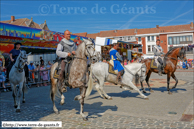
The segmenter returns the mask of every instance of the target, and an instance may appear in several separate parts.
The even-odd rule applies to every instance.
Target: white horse
[[[132,63],[124,66],[125,72],[122,78],[122,80],[121,87],[125,90],[129,89],[137,91],[144,99],[148,99],[148,97],[141,93],[139,89],[132,83],[134,76],[136,81],[139,77],[141,84],[145,79],[146,67],[144,64],[138,63]],[[102,98],[108,99],[112,99],[112,97],[108,96],[104,90],[103,91],[104,82],[106,81],[110,82],[115,83],[117,76],[108,72],[108,64],[103,62],[98,62],[94,64],[93,64],[90,71],[92,74],[90,74],[89,81],[89,83],[93,82],[92,77],[92,75],[97,79],[97,83],[95,86],[95,87]],[[88,97],[92,90],[92,86],[90,84],[87,90],[86,95]]]
[[[22,94],[23,91],[23,103],[25,103],[25,100],[24,93],[28,92],[27,91],[26,82],[24,68],[25,64],[27,61],[27,56],[31,53],[27,54],[26,53],[25,51],[21,51],[14,65],[13,65],[9,74],[9,78],[13,94],[12,95],[14,99],[14,106],[16,109],[17,107],[16,112],[20,112],[20,98]],[[19,83],[19,89],[17,90],[16,84],[17,86]]]

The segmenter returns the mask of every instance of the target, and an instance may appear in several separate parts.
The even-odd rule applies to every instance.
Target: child
[[[43,63],[42,66],[40,68],[41,72],[42,70],[41,75],[42,79],[44,83],[44,86],[47,86],[46,82],[48,79],[48,74],[47,76],[48,71],[44,71],[47,69],[43,66],[45,65]]]

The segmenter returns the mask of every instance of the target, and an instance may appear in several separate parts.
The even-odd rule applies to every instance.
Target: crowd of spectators
[[[177,69],[185,69],[183,70],[188,69],[194,69],[194,60],[192,59],[193,60],[189,59],[184,61],[178,60],[177,65]]]

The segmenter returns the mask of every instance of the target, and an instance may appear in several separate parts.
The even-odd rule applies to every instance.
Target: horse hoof
[[[14,105],[14,108],[17,108],[17,105]]]
[[[25,103],[24,99],[22,102],[23,103]]]
[[[88,120],[88,116],[82,118],[84,119],[82,120],[87,121]]]
[[[112,100],[112,97],[109,97],[108,100]]]
[[[149,91],[153,93],[155,91],[151,90]]]
[[[149,100],[149,98],[144,98],[145,100]]]
[[[75,100],[79,100],[83,98],[79,95],[78,95],[73,99]]]
[[[16,112],[21,112],[20,109],[16,109]]]
[[[64,103],[65,102],[60,102],[60,105],[63,105]]]
[[[143,93],[148,93],[145,91],[143,91]]]
[[[54,110],[55,114],[60,114],[60,112],[59,111],[55,111]]]
[[[167,93],[170,95],[172,95],[172,92]]]

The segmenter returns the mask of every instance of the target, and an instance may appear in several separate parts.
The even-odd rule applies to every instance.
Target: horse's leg
[[[100,92],[104,95],[102,96],[105,96],[105,99],[112,100],[112,97],[106,94],[106,93],[103,89],[104,83],[104,79],[100,79],[102,80],[99,80],[99,88]]]
[[[12,91],[12,95],[14,100],[14,108],[17,108],[16,97],[17,93],[17,89],[15,84],[14,86],[11,82]]]
[[[146,78],[146,82],[148,86],[148,87],[150,90],[150,92],[154,92],[151,88],[149,84],[149,79],[152,72],[150,70],[147,74]]]
[[[169,86],[170,82],[170,78],[171,76],[169,72],[167,75],[167,88],[168,94],[170,94],[171,96],[172,92],[171,94]]]
[[[65,98],[62,92],[60,90],[61,98],[60,104],[63,105],[65,102]]]
[[[19,87],[17,95],[17,106],[18,104],[16,111],[16,112],[20,112],[20,98],[22,94],[23,85],[22,81],[19,85]]]
[[[171,76],[172,76],[172,77],[176,82],[174,86],[173,85],[172,89],[176,88],[177,84],[178,84],[178,80],[174,74],[173,72]]]
[[[52,78],[51,77],[51,82],[50,95],[51,99],[53,103],[53,109],[56,114],[59,114],[59,112],[57,108],[56,109],[55,100],[55,95],[58,89],[57,85],[55,84],[57,83],[56,79]]]
[[[144,99],[148,99],[148,97],[143,94],[130,80],[127,85],[128,85],[133,89],[139,93]]]
[[[23,99],[22,103],[25,103],[25,93],[24,95],[25,89],[24,89],[26,86],[26,81],[24,81],[22,90],[23,94]]]
[[[88,120],[88,116],[86,114],[85,116],[83,112],[84,100],[87,88],[85,87],[82,88],[80,88],[80,93],[81,91],[80,97],[81,95],[80,104],[80,113],[84,121],[85,119],[85,121]]]
[[[105,97],[101,92],[99,88],[100,88],[99,82],[97,82],[97,85],[96,83],[95,87],[99,94],[102,98],[107,99]]]
[[[143,86],[143,82],[141,82],[141,86],[143,93],[147,93],[144,88]]]

